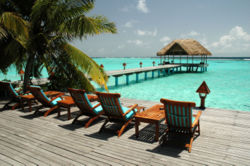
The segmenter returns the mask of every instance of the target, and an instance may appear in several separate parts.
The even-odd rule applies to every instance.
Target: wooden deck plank
[[[17,154],[16,151],[11,150],[13,149],[10,149],[3,145],[0,145],[0,149],[4,151],[4,155],[8,156],[10,158],[15,157],[15,161],[16,160],[20,162],[25,165],[32,165],[30,166],[38,164],[41,165],[41,162],[37,160],[32,160],[32,158],[27,157],[29,156],[24,156],[23,153],[18,152]]]
[[[249,120],[250,116],[250,112],[230,111],[221,109],[207,108],[203,113],[201,117],[201,136],[196,139],[193,143],[192,153],[189,153],[185,150],[170,146],[160,147],[158,142],[150,142],[151,137],[154,138],[154,126],[150,126],[142,123],[140,127],[142,135],[138,140],[134,137],[135,131],[133,127],[129,129],[119,138],[117,138],[114,128],[119,128],[118,125],[110,124],[101,134],[97,134],[103,122],[102,120],[98,122],[86,129],[84,127],[83,119],[88,117],[81,118],[79,122],[75,125],[71,125],[72,120],[68,121],[61,118],[56,118],[56,114],[50,115],[46,118],[42,116],[32,117],[30,112],[24,112],[16,110],[9,110],[0,112],[0,165],[30,165],[34,164],[43,165],[54,165],[71,164],[78,165],[82,164],[99,165],[192,165],[248,165],[250,162],[250,135],[249,130],[250,124]],[[139,105],[149,107],[160,102],[153,102],[140,100],[124,99],[120,101],[127,106],[133,104],[138,103]],[[163,123],[159,126],[162,131],[167,126]],[[73,112],[77,112],[78,108],[72,108]]]
[[[6,161],[0,159],[0,165],[3,166],[11,166],[11,164],[6,162]],[[1,158],[1,157],[0,156],[0,158]]]
[[[23,166],[25,165],[20,162],[14,159],[15,156],[10,157],[6,155],[6,154],[1,151],[0,154],[0,160],[2,160],[11,165],[18,165],[16,166],[23,165]]]

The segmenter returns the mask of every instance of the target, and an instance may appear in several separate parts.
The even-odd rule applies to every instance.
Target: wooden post
[[[115,77],[115,86],[118,86],[118,77]]]
[[[158,77],[160,77],[160,70],[158,68]]]
[[[145,73],[145,80],[147,80],[147,70]]]
[[[126,85],[129,85],[129,75],[126,75]]]
[[[136,81],[138,84],[139,78],[139,73],[136,73]]]

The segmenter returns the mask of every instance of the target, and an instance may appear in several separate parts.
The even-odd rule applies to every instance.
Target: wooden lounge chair
[[[192,108],[196,106],[194,102],[190,102],[176,101],[166,99],[162,99],[160,100],[164,105],[165,114],[167,126],[167,131],[166,129],[167,134],[171,133],[182,134],[188,136],[190,140],[188,144],[187,143],[185,147],[187,147],[189,152],[191,152],[192,144],[194,137],[194,136],[196,132],[200,135],[200,119],[201,111],[198,111],[197,115],[193,115],[192,112]]]
[[[23,94],[21,93],[16,91],[13,87],[11,83],[10,82],[6,82],[0,81],[0,85],[1,87],[9,92],[11,99],[8,103],[7,102],[1,110],[3,110],[11,108],[13,110],[17,107],[23,105],[21,98]],[[14,102],[15,102],[17,103],[13,106],[11,107],[8,105]],[[24,93],[24,94],[28,94],[30,92],[28,92]]]
[[[97,103],[93,105],[91,104],[89,98],[90,100],[92,96],[87,94],[85,90],[76,89],[68,88],[68,90],[70,93],[75,103],[80,110],[80,114],[73,120],[72,124],[74,124],[80,116],[85,115],[90,117],[90,118],[86,124],[85,123],[85,128],[88,128],[91,123],[98,118],[104,113],[102,107],[100,103]]]
[[[45,117],[51,112],[54,110],[58,109],[58,106],[57,101],[63,100],[63,97],[61,97],[65,94],[61,92],[59,92],[57,96],[53,97],[50,100],[47,96],[39,86],[29,86],[28,88],[37,101],[38,101],[42,104],[41,106],[37,108],[34,114],[36,114],[39,110],[40,109],[44,107],[49,107],[50,109],[44,113],[44,117]]]
[[[99,132],[100,132],[104,129],[105,125],[109,122],[119,122],[123,123],[123,125],[120,130],[117,131],[118,135],[119,138],[127,126],[133,119],[133,118],[137,111],[136,106],[137,108],[138,104],[135,104],[129,108],[121,106],[120,99],[119,101],[120,95],[119,93],[106,93],[96,92],[105,114],[107,117]]]

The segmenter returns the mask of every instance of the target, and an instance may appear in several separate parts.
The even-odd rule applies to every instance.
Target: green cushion
[[[19,97],[19,95],[13,87],[12,84],[9,84],[11,89],[16,96],[17,97]]]
[[[63,100],[61,99],[63,98],[59,97],[55,99],[50,103],[54,106],[57,105],[57,102]]]
[[[134,115],[134,111],[135,111],[136,113],[137,111],[137,109],[133,109],[135,110],[133,111],[132,109],[128,114],[125,115],[126,120],[127,120],[131,119]],[[124,113],[131,108],[123,107],[122,108],[123,113]]]
[[[103,109],[101,105],[99,106],[93,110],[96,114],[100,113]],[[97,103],[92,106],[94,107],[98,104],[100,103]]]

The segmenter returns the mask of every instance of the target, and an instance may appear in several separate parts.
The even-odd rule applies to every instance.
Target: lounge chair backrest
[[[164,104],[165,115],[167,124],[171,127],[188,128],[192,128],[192,107],[195,107],[195,103],[193,102],[189,102],[177,101],[165,99],[161,99],[160,101]]]
[[[81,111],[90,112],[88,113],[93,113],[93,111],[91,111],[92,107],[93,107],[88,98],[85,90],[77,89],[68,88],[68,90],[70,93],[75,103],[81,110]]]
[[[35,98],[41,103],[45,106],[51,106],[50,102],[49,104],[50,99],[46,96],[41,88],[42,87],[36,86],[29,86],[28,88]]]
[[[120,94],[118,93],[108,93],[96,92],[97,95],[99,99],[103,109],[105,113],[109,118],[113,118],[113,117],[121,119],[125,119],[123,115],[123,113],[121,105],[119,98],[120,98]]]
[[[0,81],[0,86],[5,88],[9,90],[11,96],[15,97],[16,98],[20,97],[19,96],[19,95],[13,87],[11,83],[10,82],[6,82]]]

